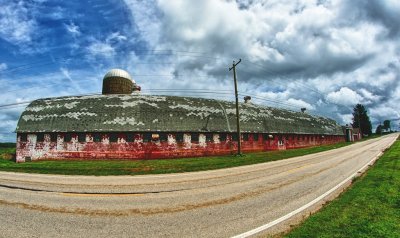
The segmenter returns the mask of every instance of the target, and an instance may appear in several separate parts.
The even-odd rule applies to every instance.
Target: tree
[[[372,133],[372,125],[366,109],[365,108],[362,104],[357,104],[353,109],[353,114],[352,112],[353,118],[352,127],[355,128],[360,128],[362,134],[365,135],[371,135]]]
[[[385,120],[383,123],[383,129],[388,130],[392,131],[391,130],[390,120]]]

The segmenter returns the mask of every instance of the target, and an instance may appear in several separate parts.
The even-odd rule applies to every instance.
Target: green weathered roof
[[[96,95],[94,96],[77,96],[41,99],[33,101],[25,110],[20,117],[16,131],[21,132],[64,132],[137,131],[194,131],[205,132],[209,131],[224,132],[232,132],[236,131],[235,104],[231,102],[218,100],[197,98],[169,96],[127,95]],[[245,103],[240,103],[240,112],[241,129],[243,132],[286,133],[333,134],[343,134],[341,128],[334,120],[313,116],[303,113]]]

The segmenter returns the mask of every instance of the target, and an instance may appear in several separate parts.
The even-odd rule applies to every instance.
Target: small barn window
[[[84,133],[79,133],[78,136],[78,142],[85,142],[86,140],[86,134]]]
[[[176,142],[183,142],[183,133],[177,133],[175,138],[176,140]]]
[[[233,133],[232,136],[232,141],[238,141],[238,137],[236,133]]]
[[[211,133],[207,133],[206,136],[206,141],[208,142],[212,141],[212,134]]]
[[[253,134],[253,139],[254,141],[258,141],[259,139],[259,135],[257,134]]]
[[[129,133],[127,134],[126,135],[126,141],[129,142],[134,142],[134,137],[133,133]]]
[[[42,133],[38,133],[37,136],[37,142],[43,142],[44,140],[44,134]]]
[[[27,140],[27,134],[20,134],[20,142],[26,142]]]
[[[164,142],[168,140],[168,136],[167,133],[160,133],[159,136],[160,141]]]
[[[99,133],[95,133],[93,136],[93,141],[96,142],[101,142],[101,135]]]
[[[246,133],[241,135],[243,135],[242,139],[243,137],[243,141],[248,141],[249,139],[249,134]]]
[[[110,133],[109,136],[109,141],[112,142],[117,142],[118,140],[118,135],[115,133]]]
[[[64,141],[67,142],[71,142],[72,136],[72,134],[70,133],[65,133],[64,137]]]
[[[221,142],[224,141],[226,141],[227,137],[227,135],[225,134],[220,134],[219,138]]]
[[[198,142],[199,140],[199,134],[197,133],[191,133],[191,141],[194,142]]]
[[[269,135],[267,134],[263,134],[263,140],[266,141],[269,139]]]
[[[143,136],[143,142],[147,142],[151,141],[152,137],[152,134],[150,133],[144,133]]]
[[[57,142],[57,134],[55,133],[51,133],[50,136],[50,141],[53,142]]]

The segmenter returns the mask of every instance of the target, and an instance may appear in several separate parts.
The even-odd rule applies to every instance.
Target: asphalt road
[[[28,174],[0,172],[0,237],[177,237],[230,237],[247,231],[272,221],[304,205],[332,188],[357,171],[391,144],[399,134],[393,134],[377,139],[373,139],[330,151],[268,163],[218,170],[200,172],[164,175],[134,176],[71,176]]]

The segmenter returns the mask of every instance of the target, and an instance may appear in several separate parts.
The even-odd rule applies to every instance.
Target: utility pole
[[[236,108],[237,129],[238,145],[238,153],[237,153],[240,157],[241,153],[241,134],[240,130],[239,113],[239,108],[238,95],[237,84],[236,71],[236,67],[241,61],[241,59],[239,59],[239,60],[236,64],[234,60],[231,68],[229,68],[229,72],[230,71],[233,69],[234,82],[235,90]]]
[[[361,126],[361,121],[360,117],[361,111],[359,107],[358,112],[358,116],[359,124],[359,128],[360,138],[359,138],[360,140],[363,136]]]

